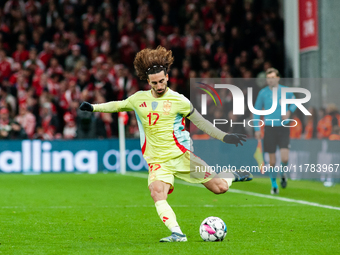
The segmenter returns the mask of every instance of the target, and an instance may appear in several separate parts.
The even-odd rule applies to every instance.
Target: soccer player
[[[167,195],[174,190],[174,176],[191,183],[201,183],[208,189],[216,194],[226,193],[233,181],[245,181],[253,179],[249,172],[239,172],[223,177],[217,178],[214,172],[195,173],[195,166],[208,167],[205,162],[190,151],[190,135],[185,129],[185,118],[189,119],[199,128],[215,138],[227,143],[238,145],[245,141],[245,135],[239,134],[227,134],[216,128],[208,121],[203,118],[192,106],[187,98],[167,87],[167,82],[169,78],[167,73],[174,60],[171,51],[159,46],[155,50],[145,49],[137,53],[134,64],[138,77],[143,80],[147,80],[151,87],[149,91],[139,91],[124,100],[92,105],[84,101],[80,106],[80,110],[99,112],[135,111],[140,132],[141,148],[143,155],[149,166],[148,186],[158,214],[162,220],[173,234],[160,240],[162,242],[182,242],[187,241],[186,235],[182,233],[174,212],[167,201]]]
[[[281,121],[289,118],[296,108],[293,104],[287,107],[286,116],[281,116],[281,89],[286,86],[279,85],[280,76],[279,71],[273,67],[266,70],[266,75],[268,86],[264,88],[259,92],[255,105],[255,109],[260,110],[267,110],[272,107],[273,95],[273,88],[277,88],[277,106],[275,111],[271,114],[265,116],[264,121],[265,128],[264,133],[264,151],[269,153],[269,165],[274,168],[276,164],[276,157],[275,153],[278,146],[280,148],[281,160],[281,165],[282,169],[287,166],[289,157],[290,138],[290,128],[288,127],[281,126]],[[279,192],[278,186],[276,180],[276,174],[273,170],[271,174],[271,183],[272,185],[271,194],[278,194]],[[281,187],[286,189],[287,183],[287,177],[282,170],[281,173]],[[261,132],[259,127],[255,127],[255,139],[261,139]],[[295,98],[294,94],[290,92],[291,93],[286,93],[286,98]],[[260,115],[254,115],[254,119],[260,120]],[[285,125],[289,125],[286,121]]]

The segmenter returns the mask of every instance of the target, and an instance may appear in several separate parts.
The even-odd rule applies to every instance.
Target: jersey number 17
[[[154,125],[155,125],[159,118],[159,114],[157,113],[151,113],[153,114],[149,113],[147,116],[149,119],[149,126]],[[152,119],[152,115],[156,115],[156,119],[154,120],[153,124],[151,124],[152,120],[150,119]]]

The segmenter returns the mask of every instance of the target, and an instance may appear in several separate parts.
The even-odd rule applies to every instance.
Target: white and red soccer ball
[[[227,233],[227,227],[223,220],[217,217],[215,217],[211,216],[203,220],[203,221],[200,226],[200,234],[201,238],[205,241],[212,241],[210,242],[217,241],[223,241]]]

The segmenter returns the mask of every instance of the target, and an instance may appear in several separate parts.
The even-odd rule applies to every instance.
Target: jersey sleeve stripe
[[[189,117],[194,113],[195,109],[196,108],[193,108],[190,113],[186,116],[188,118]]]

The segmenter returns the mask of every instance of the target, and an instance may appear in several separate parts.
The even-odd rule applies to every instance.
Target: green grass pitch
[[[200,186],[190,186],[180,181],[176,181],[174,193],[169,195],[168,202],[173,208],[183,231],[188,237],[188,243],[159,243],[159,239],[170,234],[158,216],[147,187],[146,174],[137,173],[124,176],[116,174],[100,174],[92,175],[84,174],[50,174],[34,175],[4,174],[0,175],[0,254],[150,254],[315,254],[340,254],[340,211],[335,209],[340,207],[340,184],[326,189],[320,182],[302,181],[289,181],[286,191],[281,189],[279,197],[289,198],[317,203],[337,207],[332,209],[255,196],[249,194],[230,192],[216,196]],[[201,221],[208,216],[216,216],[221,218],[227,223],[228,233],[224,241],[215,243],[203,242],[198,234]],[[248,191],[269,195],[270,181],[266,179],[256,179],[250,182],[233,184],[231,190]]]

